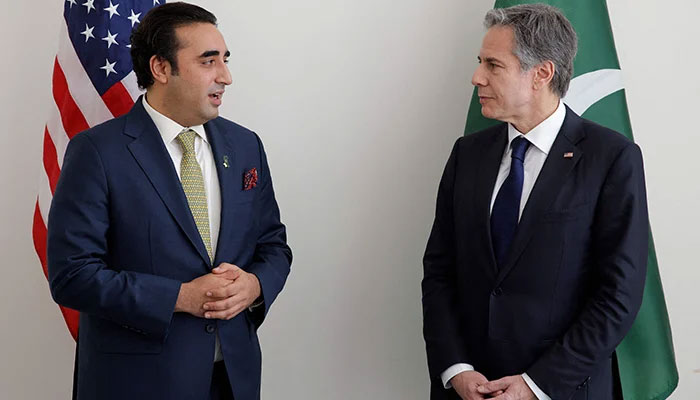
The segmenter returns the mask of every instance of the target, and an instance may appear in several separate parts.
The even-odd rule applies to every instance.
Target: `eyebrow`
[[[483,61],[485,61],[489,63],[496,63],[503,64],[503,62],[498,59],[494,57],[486,57]],[[477,59],[481,62],[482,60],[481,57],[477,56]]]
[[[215,56],[218,56],[220,53],[220,51],[218,50],[209,50],[204,52],[198,57],[203,58]],[[224,57],[229,57],[230,55],[230,51],[227,50],[224,54]]]

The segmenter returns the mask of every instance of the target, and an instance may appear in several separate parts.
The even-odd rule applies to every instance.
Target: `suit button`
[[[581,384],[577,386],[577,390],[583,389],[583,388],[587,386],[587,385],[591,379],[590,377],[587,377]]]
[[[498,287],[494,289],[492,293],[493,295],[493,296],[497,297],[501,295],[502,295],[503,291],[501,287]]]
[[[205,329],[206,332],[211,334],[215,332],[216,328],[214,324],[206,324]]]

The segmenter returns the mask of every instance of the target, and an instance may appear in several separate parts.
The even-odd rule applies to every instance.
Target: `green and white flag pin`
[[[605,0],[587,0],[583,1],[561,0],[538,1],[496,0],[495,8],[504,8],[520,4],[541,2],[560,8],[573,25],[578,37],[578,51],[574,64],[574,77],[564,101],[573,111],[585,118],[624,134],[629,140],[633,138],[622,78]],[[678,379],[669,321],[652,237],[650,232],[647,266],[647,274],[642,305],[634,324],[622,343],[616,349],[624,400],[665,400],[677,387]],[[499,122],[483,118],[475,88],[468,111],[465,135],[481,130]]]

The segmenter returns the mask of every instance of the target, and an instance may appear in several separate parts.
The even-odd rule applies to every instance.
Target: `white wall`
[[[453,141],[462,133],[471,87],[469,83],[482,33],[481,19],[493,0],[315,1],[201,1],[196,2],[216,13],[230,49],[234,86],[228,93],[221,113],[259,132],[266,144],[280,206],[295,256],[292,275],[261,331],[264,358],[263,395],[264,399],[427,399],[428,383],[422,337],[420,297],[421,258],[432,219],[437,182]],[[700,391],[700,355],[697,289],[700,275],[696,260],[699,185],[693,177],[700,139],[694,119],[700,94],[697,43],[700,31],[693,17],[700,9],[693,0],[670,2],[611,0],[609,6],[625,81],[635,136],[645,154],[651,219],[674,332],[681,383],[673,399],[695,399]],[[50,99],[49,85],[62,3],[58,0],[30,2],[15,2],[0,17],[5,57],[0,68],[0,109],[4,130],[0,135],[0,184],[4,194],[0,211],[0,252],[4,257],[0,296],[0,399],[69,398],[74,345],[50,296],[31,243],[31,220],[41,169],[41,137]]]

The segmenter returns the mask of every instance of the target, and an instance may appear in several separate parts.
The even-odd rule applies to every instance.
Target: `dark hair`
[[[217,24],[217,19],[212,13],[198,6],[182,2],[174,2],[165,4],[152,8],[146,15],[141,23],[131,32],[131,54],[134,72],[137,78],[138,85],[143,89],[150,87],[154,82],[150,69],[150,60],[154,55],[169,62],[172,66],[173,74],[177,73],[178,69],[175,55],[180,46],[175,33],[176,28],[193,23],[204,23]]]

